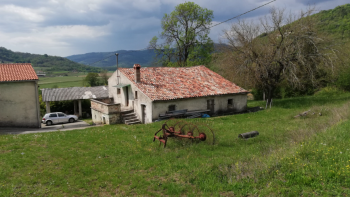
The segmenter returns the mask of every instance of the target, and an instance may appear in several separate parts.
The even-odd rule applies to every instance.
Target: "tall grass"
[[[161,127],[162,122],[145,125],[113,125],[73,131],[19,135],[0,135],[0,196],[112,196],[116,195],[123,196],[137,195],[148,196],[176,195],[195,196],[241,196],[245,195],[256,196],[348,195],[349,183],[347,179],[349,155],[348,149],[349,139],[347,132],[350,128],[349,117],[349,93],[329,96],[315,96],[278,100],[274,101],[273,108],[254,113],[189,120],[196,124],[209,124],[213,129],[217,137],[215,146],[202,143],[186,143],[182,140],[169,139],[166,149],[157,143],[152,142],[154,133]],[[238,134],[254,130],[259,131],[260,136],[246,140],[238,139]],[[308,110],[316,113],[300,118],[294,118],[295,115]],[[264,102],[249,102],[250,106],[264,106]]]

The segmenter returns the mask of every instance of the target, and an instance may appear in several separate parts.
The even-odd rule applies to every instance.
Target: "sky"
[[[161,30],[161,20],[165,13],[169,13],[173,11],[176,5],[186,2],[185,0],[29,0],[0,0],[0,46],[4,47],[13,51],[60,56],[66,56],[91,52],[109,52],[119,50],[136,50],[145,48],[153,36],[159,36]],[[229,19],[268,2],[264,0],[192,0],[200,6],[212,10],[214,14],[213,24]],[[327,10],[350,2],[347,0],[277,0],[271,4],[240,17],[241,19],[254,20],[267,14],[272,7],[281,8],[294,12],[306,8],[310,5],[316,6],[317,10]],[[233,23],[238,20],[232,20],[212,28],[209,36],[217,43],[224,31]]]

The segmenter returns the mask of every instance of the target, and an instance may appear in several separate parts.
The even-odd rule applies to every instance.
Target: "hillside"
[[[318,22],[319,20],[318,27],[319,31],[335,36],[337,38],[345,39],[349,39],[350,37],[350,4],[344,4],[346,5],[339,6],[333,9],[329,10],[323,10],[313,16],[317,18]]]
[[[0,63],[31,63],[33,67],[37,70],[46,71],[44,72],[51,73],[61,71],[67,71],[88,72],[99,72],[101,69],[77,63],[70,60],[66,58],[55,56],[33,54],[28,53],[14,52],[3,47],[0,47]]]
[[[104,68],[105,69],[111,70],[115,70],[116,66],[116,58],[114,54],[118,52],[119,56],[118,61],[119,67],[131,67],[136,63],[141,64],[141,66],[152,66],[153,58],[155,54],[153,50],[136,51],[118,50],[120,51],[108,52],[95,52],[83,54],[74,55],[66,57],[66,58],[75,62],[88,65],[92,64],[91,66]],[[98,62],[96,62],[105,58],[107,58],[105,60]],[[109,56],[113,56],[108,58],[107,57]]]

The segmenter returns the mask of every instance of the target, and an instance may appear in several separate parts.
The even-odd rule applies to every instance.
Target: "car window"
[[[60,117],[64,117],[66,115],[62,113],[58,113],[59,118]]]
[[[50,117],[57,117],[57,114],[50,114],[49,118]]]

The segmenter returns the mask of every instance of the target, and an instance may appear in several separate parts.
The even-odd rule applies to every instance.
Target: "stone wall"
[[[115,124],[122,123],[121,114],[121,109],[120,104],[109,104],[102,102],[100,101],[102,100],[97,100],[91,99],[91,109],[92,119],[95,124]],[[111,102],[111,100],[110,100],[106,102]]]

